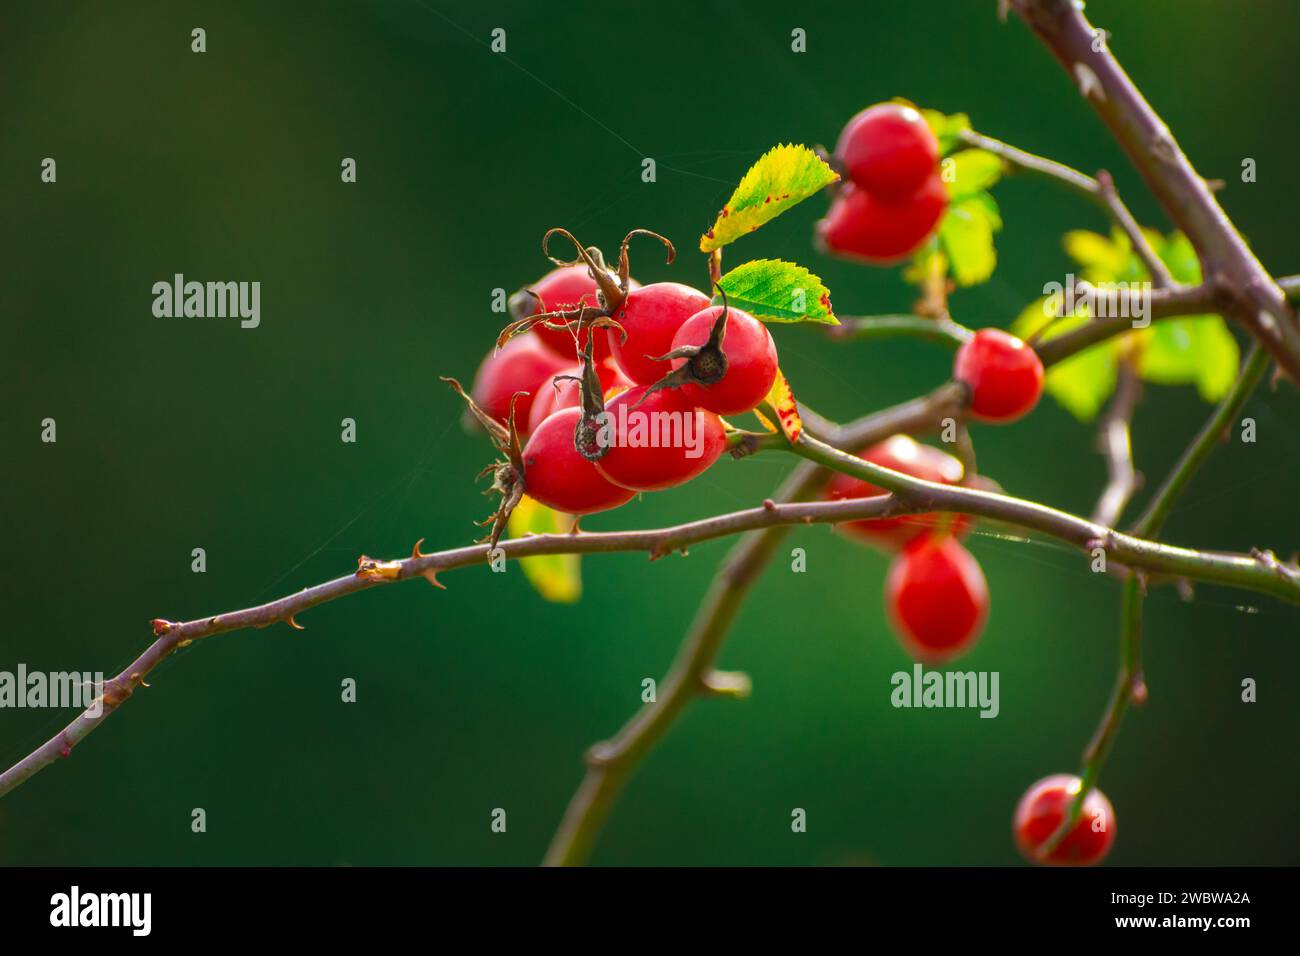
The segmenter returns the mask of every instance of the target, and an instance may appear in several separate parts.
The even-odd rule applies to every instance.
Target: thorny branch
[[[1166,545],[1128,535],[1038,503],[986,491],[931,483],[877,466],[806,435],[792,450],[820,465],[865,479],[896,494],[885,497],[830,502],[771,504],[656,530],[532,536],[498,543],[497,550],[508,559],[544,554],[577,554],[642,551],[659,558],[702,541],[775,526],[805,523],[836,523],[863,518],[940,511],[963,512],[1035,530],[1084,548],[1104,547],[1115,562],[1157,575],[1244,587],[1300,604],[1300,568],[1262,552],[1250,555],[1202,551]],[[296,616],[317,605],[382,584],[422,577],[438,585],[437,573],[488,562],[494,554],[490,545],[476,545],[423,555],[417,546],[410,558],[384,561],[363,557],[356,572],[259,606],[185,622],[154,621],[157,641],[118,675],[105,683],[102,700],[40,747],[0,775],[0,797],[72,749],[143,685],[151,670],[178,648],[215,634],[284,622],[297,626]],[[889,434],[910,423],[919,429],[935,426],[934,396],[882,415],[871,426]]]
[[[1176,286],[1104,171],[1095,178],[972,131],[962,135],[965,143],[992,151],[1014,167],[1055,179],[1099,205],[1115,220],[1159,287],[1150,297],[1152,319],[1214,311],[1233,315],[1258,341],[1238,381],[1153,498],[1131,535],[1113,529],[1136,485],[1127,436],[1137,386],[1122,379],[1106,427],[1110,480],[1092,521],[1004,494],[922,481],[866,463],[834,446],[857,448],[896,433],[931,431],[946,416],[962,417],[960,389],[949,387],[840,429],[823,422],[801,441],[789,449],[804,458],[772,500],[762,506],[656,530],[537,536],[430,553],[387,562],[362,557],[356,572],[255,607],[185,622],[153,621],[156,641],[103,688],[102,697],[55,736],[0,775],[0,797],[69,752],[145,683],[150,673],[175,650],[219,633],[283,622],[299,628],[296,617],[312,607],[379,585],[421,577],[441,588],[437,573],[484,563],[493,557],[645,551],[654,559],[708,540],[743,533],[724,563],[653,707],[644,708],[610,741],[591,748],[586,775],[546,856],[549,863],[579,863],[588,856],[610,807],[642,756],[661,738],[681,710],[697,695],[740,696],[745,682],[713,670],[713,660],[745,596],[783,536],[795,525],[938,511],[969,513],[1039,531],[1086,549],[1102,546],[1113,561],[1131,570],[1125,583],[1121,667],[1114,697],[1085,756],[1082,794],[1093,786],[1128,703],[1144,695],[1139,648],[1142,594],[1147,581],[1190,579],[1244,587],[1300,604],[1300,568],[1259,550],[1247,555],[1191,550],[1153,541],[1175,500],[1263,375],[1270,357],[1294,380],[1300,381],[1300,328],[1286,298],[1300,296],[1300,276],[1274,280],[1253,256],[1203,180],[1103,43],[1098,51],[1095,31],[1076,7],[1061,0],[1009,0],[1068,70],[1200,256],[1206,281],[1195,287]],[[957,347],[971,332],[947,318],[878,316],[848,321],[838,337],[922,336]],[[1105,313],[1123,318],[1098,319],[1038,346],[1044,364],[1051,365],[1133,326],[1118,292],[1108,292],[1117,299]],[[809,503],[832,469],[860,477],[892,492],[875,498]]]
[[[1203,274],[1230,301],[1229,313],[1270,352],[1280,369],[1295,383],[1300,384],[1300,326],[1283,290],[1250,250],[1207,184],[1181,149],[1170,130],[1139,91],[1111,51],[1107,33],[1092,26],[1079,6],[1066,0],[1011,0],[1012,6],[1058,60],[1131,159],[1176,226],[1189,238],[1201,261]]]

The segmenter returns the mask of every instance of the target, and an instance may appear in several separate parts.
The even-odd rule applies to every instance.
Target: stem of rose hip
[[[948,318],[937,319],[924,316],[907,314],[893,314],[861,317],[841,316],[839,325],[829,327],[827,333],[830,338],[841,341],[862,339],[869,340],[903,337],[911,337],[931,341],[956,349],[975,334],[972,330]]]
[[[1143,585],[1141,575],[1134,571],[1126,580],[1123,591],[1121,619],[1121,663],[1111,698],[1098,727],[1084,752],[1083,763],[1079,775],[1080,787],[1060,825],[1039,848],[1039,857],[1046,859],[1073,828],[1082,815],[1088,794],[1097,784],[1102,769],[1118,734],[1119,727],[1130,704],[1145,703],[1147,692],[1142,672],[1140,654],[1143,599]]]
[[[1237,418],[1247,400],[1262,378],[1270,362],[1269,353],[1256,343],[1252,348],[1235,382],[1152,498],[1146,509],[1132,527],[1132,532],[1139,537],[1151,537],[1161,529],[1179,495],[1208,456]]]

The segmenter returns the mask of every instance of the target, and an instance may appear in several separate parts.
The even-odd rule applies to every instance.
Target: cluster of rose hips
[[[877,264],[892,263],[913,254],[926,240],[939,223],[948,205],[948,193],[939,168],[939,143],[917,109],[894,103],[882,103],[868,108],[851,119],[840,135],[833,161],[846,179],[818,230],[822,242],[831,252]]]
[[[628,277],[625,239],[619,272],[608,269],[596,250],[583,250],[583,260],[555,269],[511,299],[520,331],[484,359],[474,382],[472,398],[488,416],[505,426],[512,422],[523,445],[520,464],[523,493],[556,511],[579,516],[619,507],[639,492],[663,490],[684,483],[708,469],[727,447],[722,417],[754,410],[772,389],[779,368],[775,344],[765,325],[743,310],[713,305],[707,294],[680,283],[664,282],[641,286]],[[673,417],[690,419],[690,443],[627,434],[640,426],[647,433]],[[606,424],[599,448],[592,418],[598,413]]]
[[[842,131],[832,160],[846,179],[817,231],[827,251],[875,264],[893,263],[915,253],[936,230],[949,201],[939,170],[938,142],[918,111],[900,104],[877,104],[854,116]],[[974,645],[988,616],[988,586],[978,562],[959,542],[971,525],[965,515],[925,515],[852,521],[841,526],[843,531],[895,555],[885,582],[887,614],[904,645],[915,658],[938,664],[951,660]],[[1013,831],[1017,848],[1031,862],[1085,866],[1105,858],[1114,841],[1114,811],[1105,795],[1093,788],[1085,797],[1077,821],[1060,834],[1083,783],[1075,776],[1055,775],[1036,782],[1023,796],[1014,814]],[[1023,417],[1036,405],[1043,388],[1044,369],[1034,350],[1016,337],[997,329],[981,329],[959,348],[952,376],[967,387],[968,411],[975,420],[1001,424]],[[959,459],[900,434],[860,452],[865,461],[930,482],[955,485],[967,479]],[[840,474],[829,483],[824,494],[833,500],[886,494],[885,490],[863,480]]]
[[[959,542],[971,526],[968,516],[928,515],[858,520],[840,526],[845,532],[895,554],[886,582],[886,608],[895,629],[913,656],[932,663],[944,663],[973,646],[987,618],[989,601],[987,584],[977,561]],[[1022,341],[994,328],[977,331],[958,351],[954,365],[954,379],[966,385],[972,417],[987,422],[1008,422],[1024,416],[1035,406],[1042,391],[1043,367],[1035,352]],[[862,460],[909,476],[941,484],[959,484],[966,478],[961,462],[951,455],[902,435],[896,435],[859,453]],[[831,500],[882,495],[888,492],[863,480],[838,473],[827,486],[825,496]]]
[[[505,514],[522,493],[560,512],[579,516],[619,507],[637,493],[679,486],[709,468],[728,445],[721,416],[753,411],[769,394],[778,374],[777,350],[766,325],[739,309],[713,305],[708,294],[673,281],[641,286],[629,278],[625,238],[617,271],[565,233],[579,250],[580,259],[555,269],[510,299],[514,322],[481,365],[473,385],[471,407],[512,460],[498,467],[496,488],[504,497],[493,540]],[[947,206],[947,191],[938,170],[938,142],[916,109],[882,103],[854,116],[839,138],[834,161],[847,178],[817,230],[827,249],[877,264],[896,261],[916,251],[935,230]],[[965,515],[927,514],[846,522],[842,531],[894,554],[885,584],[887,613],[904,646],[915,658],[944,664],[974,645],[988,616],[989,593],[980,565],[960,542],[971,526]],[[1020,852],[1035,862],[1071,864],[1099,862],[1114,843],[1113,810],[1103,794],[1090,790],[1076,824],[1059,834],[1081,788],[1078,778],[1059,775],[1041,780],[1027,791],[1016,810],[1013,833]],[[979,422],[1006,423],[1027,415],[1041,397],[1045,369],[1031,346],[999,329],[981,329],[958,349],[952,377],[965,386],[968,415]],[[927,481],[952,485],[973,481],[957,458],[900,433],[861,452],[864,461]],[[699,431],[689,451],[685,443],[629,441],[630,414],[692,416]],[[862,498],[888,493],[866,481],[838,473],[825,488],[827,499]],[[598,414],[614,430],[598,443],[592,426]]]

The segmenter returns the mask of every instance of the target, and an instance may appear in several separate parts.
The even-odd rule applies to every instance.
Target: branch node
[[[1149,699],[1149,695],[1148,686],[1142,673],[1138,672],[1133,678],[1129,687],[1129,697],[1132,704],[1140,707],[1145,705]]]
[[[589,747],[585,754],[585,762],[590,769],[603,769],[613,763],[617,757],[617,750],[614,744],[609,741],[603,741]]]
[[[371,558],[363,554],[358,559],[358,568],[355,576],[374,581],[395,580],[400,578],[403,566],[400,561],[382,561]]]
[[[710,696],[720,697],[736,700],[746,700],[752,695],[752,679],[746,672],[711,670],[702,676],[700,680],[702,692]]]

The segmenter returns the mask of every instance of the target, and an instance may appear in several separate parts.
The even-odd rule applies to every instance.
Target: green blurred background
[[[704,282],[703,260],[688,251],[752,160],[776,142],[830,143],[855,110],[895,95],[971,118],[981,130],[1088,170],[1107,167],[1144,223],[1168,224],[1061,70],[1018,21],[999,25],[992,2],[548,4],[434,3],[157,3],[7,3],[0,30],[0,224],[6,574],[0,668],[119,670],[150,641],[147,620],[223,613],[353,569],[357,555],[404,556],[418,536],[439,547],[469,543],[487,504],[471,479],[490,456],[485,440],[461,432],[458,403],[437,376],[470,377],[501,322],[488,308],[492,288],[515,289],[545,271],[538,238],[556,224],[609,249],[633,226],[665,232],[684,254],[669,268],[649,244],[633,249],[638,279]],[[182,651],[73,756],[0,801],[0,862],[66,864],[530,864],[538,861],[581,773],[580,753],[640,707],[640,680],[662,676],[727,545],[721,541],[651,565],[638,554],[587,559],[581,604],[545,605],[514,568],[449,573],[445,593],[417,583],[363,594],[304,614],[305,633],[283,627],[220,636]],[[789,539],[809,553],[805,575],[775,561],[741,614],[720,663],[753,675],[750,702],[696,704],[634,778],[594,855],[599,864],[1015,864],[1009,815],[1030,781],[1074,767],[1109,692],[1117,654],[1117,588],[1053,541],[973,537],[994,597],[989,629],[961,668],[1001,672],[1001,715],[891,709],[889,675],[911,666],[882,621],[883,558],[813,527]],[[1119,814],[1114,864],[1295,864],[1300,858],[1296,610],[1268,599],[1204,587],[1189,604],[1162,588],[1147,602],[1148,707],[1130,716],[1102,781]],[[1232,180],[1222,199],[1270,269],[1300,272],[1295,236],[1294,45],[1300,10],[1293,2],[1092,2],[1089,12],[1204,174]],[[1251,400],[1259,443],[1224,445],[1190,489],[1167,529],[1173,541],[1225,549],[1296,548],[1300,401],[1286,388]],[[839,419],[909,398],[946,378],[950,355],[918,343],[834,344],[812,329],[778,328],[782,363],[802,400]],[[959,321],[1003,325],[1068,265],[1058,238],[1066,228],[1106,228],[1097,210],[1048,184],[1014,179],[995,189],[1006,222],[995,280],[953,298]],[[982,467],[1014,493],[1088,513],[1105,475],[1091,432],[1048,399],[1024,425],[976,430]],[[826,203],[818,196],[735,247],[730,256],[794,258],[825,278],[841,314],[907,310],[913,296],[894,270],[867,270],[817,255],[809,236]],[[648,527],[757,504],[790,466],[776,455],[720,464],[692,485],[586,521],[590,529]],[[262,327],[243,331],[234,320],[153,318],[151,285],[179,271],[191,278],[262,281]],[[1193,388],[1148,388],[1135,429],[1137,463],[1155,484],[1207,413]],[[68,712],[0,710],[0,761],[7,765],[57,730]],[[1259,703],[1239,702],[1242,677],[1259,680]],[[1244,156],[1258,160],[1258,183],[1236,181]],[[341,158],[357,158],[358,183],[339,183]],[[488,51],[492,28],[507,29],[507,56]],[[43,157],[57,158],[58,184],[38,181]],[[808,810],[808,833],[791,834],[791,807]],[[190,29],[206,28],[208,53],[190,53]],[[58,444],[38,441],[44,417],[58,420]],[[340,680],[358,681],[358,703],[339,703]],[[491,808],[508,810],[508,833],[489,831]],[[339,442],[341,418],[358,421],[357,444]],[[657,159],[658,183],[640,181],[642,156]],[[206,548],[208,573],[191,573],[191,548]],[[207,810],[208,833],[190,833],[192,808]],[[792,28],[807,30],[808,53],[790,52]]]

